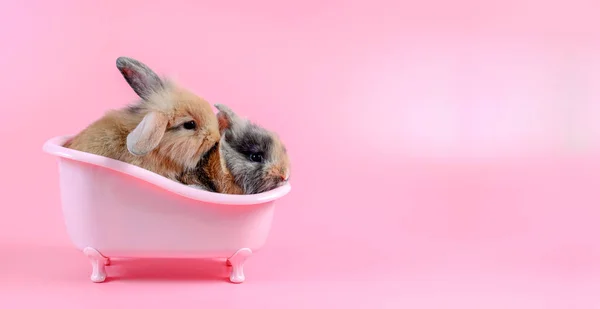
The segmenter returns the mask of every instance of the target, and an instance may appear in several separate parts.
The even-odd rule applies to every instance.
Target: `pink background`
[[[198,1],[81,1],[7,1],[0,2],[0,81],[4,111],[0,115],[0,133],[3,141],[0,216],[0,308],[59,305],[63,308],[119,308],[126,305],[229,308],[600,308],[600,26],[598,1],[451,1]],[[115,68],[114,60],[122,55],[138,58],[162,73],[169,74],[210,101],[222,103],[280,133],[292,155],[292,193],[280,201],[268,245],[246,264],[247,281],[241,285],[228,284],[223,265],[201,261],[146,261],[117,263],[108,270],[114,279],[101,285],[89,282],[89,261],[69,244],[60,213],[57,162],[40,150],[44,141],[52,136],[74,133],[109,109],[123,106],[136,98]]]

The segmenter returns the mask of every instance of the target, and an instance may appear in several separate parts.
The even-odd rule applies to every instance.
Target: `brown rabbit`
[[[143,63],[127,57],[119,57],[116,61],[116,65],[125,79],[141,100],[134,105],[117,110],[110,111],[89,126],[64,145],[68,148],[104,156],[136,165],[176,181],[185,172],[194,169],[202,156],[220,140],[218,121],[209,103],[191,92],[167,80],[162,79]]]
[[[231,194],[256,194],[274,189],[284,184],[288,181],[290,173],[290,163],[285,146],[276,134],[237,116],[231,109],[224,105],[218,104],[214,106],[219,110],[217,115],[222,139],[201,160],[195,173],[188,173],[180,180],[197,188],[220,193]]]

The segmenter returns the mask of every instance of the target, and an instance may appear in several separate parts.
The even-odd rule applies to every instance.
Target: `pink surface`
[[[167,2],[129,1],[57,1],[3,1],[0,5],[0,61],[4,111],[0,115],[0,130],[3,140],[0,217],[0,308],[11,308],[57,304],[64,308],[117,308],[130,305],[253,308],[600,308],[600,210],[600,26],[597,1],[429,1],[251,1],[171,1]],[[261,252],[246,262],[247,281],[239,286],[226,282],[226,267],[209,261],[174,262],[166,260],[126,261],[113,265],[116,278],[100,285],[89,282],[89,261],[69,244],[61,213],[55,160],[41,151],[42,143],[52,136],[74,133],[109,109],[123,106],[136,98],[113,65],[117,56],[133,56],[174,77],[212,102],[222,102],[280,134],[288,146],[292,162],[292,192],[278,203],[269,240]]]

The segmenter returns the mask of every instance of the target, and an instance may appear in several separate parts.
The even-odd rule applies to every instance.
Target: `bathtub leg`
[[[243,270],[244,263],[246,260],[252,253],[251,249],[247,248],[242,248],[237,251],[234,255],[227,259],[227,264],[232,266],[230,277],[230,281],[233,283],[240,283],[244,282],[245,278]]]
[[[83,251],[85,255],[89,258],[92,265],[91,281],[97,283],[105,281],[107,275],[106,273],[105,266],[109,264],[110,260],[95,249],[90,247],[86,247]]]

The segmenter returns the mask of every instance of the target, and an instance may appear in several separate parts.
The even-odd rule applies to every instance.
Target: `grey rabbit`
[[[196,170],[192,173],[188,173],[181,181],[197,188],[219,193],[232,194],[256,194],[274,189],[288,182],[290,175],[290,162],[285,145],[276,134],[235,114],[230,108],[222,104],[214,104],[218,110],[217,117],[221,136],[220,140],[200,161]]]

